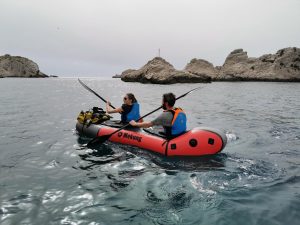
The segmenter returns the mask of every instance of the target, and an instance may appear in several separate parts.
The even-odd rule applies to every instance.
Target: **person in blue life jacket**
[[[157,118],[149,122],[145,121],[146,122],[140,122],[130,121],[130,124],[133,126],[142,128],[146,128],[154,126],[163,126],[167,139],[171,139],[180,135],[186,132],[187,126],[186,127],[187,120],[186,115],[182,109],[180,108],[176,108],[174,107],[176,100],[176,96],[172,93],[167,93],[163,95],[162,100],[162,106],[164,110]]]
[[[121,122],[123,123],[127,123],[131,121],[132,120],[138,120],[140,117],[140,109],[139,104],[136,99],[133,93],[127,93],[123,98],[123,103],[121,107],[119,108],[113,109],[110,105],[112,104],[108,101],[107,100],[106,107],[106,112],[109,114],[116,113],[120,113],[121,115]]]

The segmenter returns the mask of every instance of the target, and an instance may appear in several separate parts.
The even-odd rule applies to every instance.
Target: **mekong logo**
[[[118,135],[118,137],[122,137],[127,139],[134,140],[138,142],[141,142],[142,141],[142,137],[140,136],[134,135],[124,132],[125,133],[119,132]]]

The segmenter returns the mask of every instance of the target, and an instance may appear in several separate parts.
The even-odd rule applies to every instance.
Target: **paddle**
[[[91,140],[87,145],[87,147],[92,149],[108,140],[112,135],[116,133],[129,126],[131,124],[127,124],[123,126],[122,127],[115,131],[110,134],[101,136],[98,136]],[[198,89],[203,88],[201,87],[197,87],[178,97],[175,99],[177,100],[184,97],[190,93]],[[161,106],[156,109],[139,118],[137,121],[138,121],[157,111],[163,107],[164,106]]]
[[[107,103],[107,101],[99,95],[85,84],[78,78],[79,83],[86,89],[97,96],[98,97],[103,101],[106,103]],[[117,109],[115,107],[110,104],[110,105],[113,109]]]

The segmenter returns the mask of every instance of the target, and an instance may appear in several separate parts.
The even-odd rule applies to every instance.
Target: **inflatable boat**
[[[135,128],[131,127],[131,128],[121,130],[110,137],[109,141],[126,145],[134,146],[167,156],[200,156],[217,154],[223,150],[227,142],[226,134],[219,130],[206,127],[200,127],[194,128],[175,138],[168,140],[163,136],[145,129]],[[99,136],[108,135],[115,131],[121,126],[117,123],[112,121],[106,121],[100,124],[89,124],[89,125],[77,122],[76,127],[77,132],[81,135],[92,138]]]

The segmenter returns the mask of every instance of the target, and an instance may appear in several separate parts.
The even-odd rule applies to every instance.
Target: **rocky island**
[[[0,56],[0,77],[15,77],[36,78],[41,78],[48,77],[48,76],[40,71],[38,66],[36,63],[29,59],[23,57],[17,56],[11,56],[7,54],[3,56]]]
[[[231,52],[227,57],[223,65],[214,67],[212,63],[202,59],[193,59],[187,64],[183,70],[177,70],[169,63],[161,57],[156,57],[148,62],[148,63],[138,70],[129,69],[122,72],[121,77],[122,80],[128,82],[155,83],[160,84],[183,83],[205,82],[214,81],[281,81],[300,82],[300,49],[295,47],[292,48],[286,48],[278,50],[275,54],[267,54],[258,58],[248,57],[247,53],[242,49],[237,49]]]
[[[130,69],[123,72],[122,71],[121,78],[123,81],[132,82],[151,83],[160,84],[183,83],[206,82],[210,82],[211,78],[204,74],[194,74],[187,71],[183,71],[177,70],[169,63],[161,57],[156,57],[151,60],[145,65],[141,68],[137,70]]]
[[[119,74],[115,74],[115,75],[111,77],[113,78],[121,78],[121,75]]]

